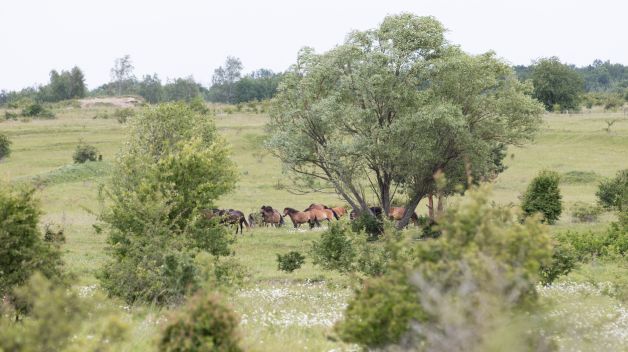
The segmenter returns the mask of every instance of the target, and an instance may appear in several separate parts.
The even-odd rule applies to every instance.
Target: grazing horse
[[[288,207],[284,209],[283,214],[285,216],[289,216],[295,228],[299,228],[301,224],[305,223],[309,223],[311,229],[314,225],[314,223],[310,217],[310,212],[306,211],[302,212],[292,208]]]
[[[239,233],[243,234],[243,226],[250,227],[246,220],[244,213],[238,210],[230,209],[227,210],[214,208],[207,211],[205,215],[209,220],[217,216],[221,218],[220,223],[225,224],[236,225],[236,235],[238,232],[238,226],[239,228]]]
[[[249,226],[250,228],[254,228],[256,226],[255,213],[250,213],[248,216],[248,220]]]
[[[321,204],[312,203],[309,207],[304,210],[304,211],[308,211],[317,210],[324,211],[327,215],[329,221],[332,217],[339,221],[339,217],[335,210],[325,205]]]
[[[405,213],[406,209],[402,207],[391,207],[388,213],[388,216],[390,220],[398,221],[402,219]],[[418,217],[416,213],[413,213],[410,218],[412,222],[415,226],[418,226]]]
[[[274,209],[270,206],[263,205],[261,208],[262,224],[269,224],[275,227],[280,227],[285,224],[283,217],[278,210]]]

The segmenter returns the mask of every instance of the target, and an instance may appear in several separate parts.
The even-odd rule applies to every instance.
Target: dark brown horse
[[[269,224],[274,227],[280,227],[285,224],[283,217],[278,210],[274,209],[270,206],[263,205],[261,208],[262,224]]]
[[[218,209],[214,208],[209,210],[205,212],[205,216],[209,219],[216,217],[220,217],[220,223],[223,224],[236,225],[236,235],[238,232],[238,227],[240,233],[243,234],[243,226],[250,227],[246,220],[244,213],[238,210],[230,209]]]
[[[283,212],[283,216],[289,216],[295,228],[299,228],[301,224],[305,223],[309,223],[311,229],[312,227],[313,229],[314,223],[310,218],[310,212],[308,211],[302,212],[292,208],[286,207]]]

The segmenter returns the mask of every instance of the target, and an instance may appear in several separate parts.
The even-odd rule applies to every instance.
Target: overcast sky
[[[517,1],[501,0],[378,0],[312,0],[305,2],[293,0],[237,0],[215,1],[187,0],[168,1],[152,0],[54,0],[0,0],[0,89],[17,89],[47,82],[50,69],[69,69],[76,64],[83,70],[90,90],[110,80],[110,69],[115,58],[130,54],[134,64],[136,77],[155,72],[163,79],[191,76],[205,85],[210,82],[213,69],[221,65],[227,55],[239,57],[245,66],[245,72],[264,67],[281,72],[294,62],[298,49],[304,46],[314,47],[317,52],[325,51],[342,42],[348,32],[376,27],[385,15],[403,12],[434,16],[448,28],[447,38],[450,42],[458,44],[467,52],[475,54],[493,50],[501,57],[514,64],[527,64],[538,57],[559,56],[562,61],[584,66],[597,58],[628,64],[628,0],[521,0]]]

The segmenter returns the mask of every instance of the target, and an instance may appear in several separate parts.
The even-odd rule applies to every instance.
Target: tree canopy
[[[579,109],[581,94],[584,90],[584,83],[582,77],[572,68],[565,64],[561,63],[557,57],[539,59],[535,64],[532,71],[532,79],[534,87],[534,96],[545,105],[546,110],[551,111],[558,109],[559,111],[568,110],[575,110]]]
[[[267,147],[280,158],[300,189],[318,190],[333,189],[345,199],[353,208],[368,212],[369,189],[383,209],[388,209],[395,195],[401,193],[408,198],[406,215],[398,226],[404,226],[421,199],[436,189],[434,174],[444,172],[454,183],[464,180],[470,171],[478,180],[496,172],[495,150],[500,145],[518,144],[530,139],[538,127],[542,107],[530,95],[532,87],[518,81],[512,69],[491,52],[476,56],[467,55],[461,49],[445,42],[443,25],[432,17],[420,17],[406,13],[386,17],[378,29],[351,32],[343,44],[323,54],[316,54],[311,48],[304,48],[299,53],[297,61],[285,75],[274,101],[268,130],[272,133]]]

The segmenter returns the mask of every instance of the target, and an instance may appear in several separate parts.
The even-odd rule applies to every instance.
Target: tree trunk
[[[439,194],[438,197],[437,210],[436,214],[437,216],[441,216],[443,214],[445,206],[445,197],[441,194]]]
[[[425,196],[425,192],[421,192],[415,194],[406,205],[405,209],[405,213],[402,219],[397,223],[397,229],[403,229],[408,223],[411,217],[422,198]]]
[[[428,196],[428,215],[431,220],[434,220],[434,209],[433,194],[430,193]]]

